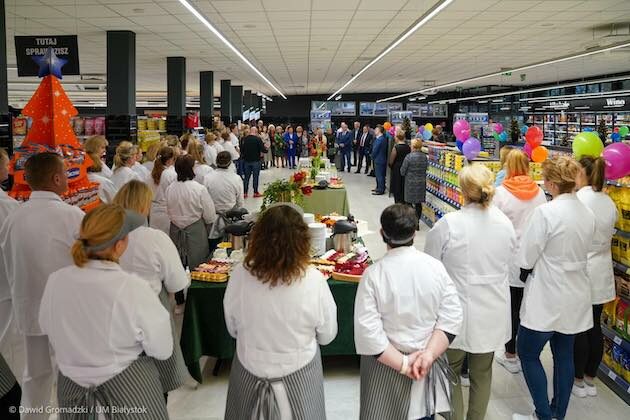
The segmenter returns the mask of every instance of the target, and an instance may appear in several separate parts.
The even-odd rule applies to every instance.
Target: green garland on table
[[[289,202],[301,206],[303,203],[304,196],[301,188],[298,184],[289,180],[278,180],[266,185],[265,191],[263,195],[263,201],[261,210],[264,210],[272,204],[280,202]]]

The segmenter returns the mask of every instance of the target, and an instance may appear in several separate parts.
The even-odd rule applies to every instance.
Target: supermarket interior
[[[425,420],[630,419],[630,0],[0,0],[0,419],[349,420]]]

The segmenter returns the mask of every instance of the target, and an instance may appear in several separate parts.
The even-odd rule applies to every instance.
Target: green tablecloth
[[[235,340],[229,335],[225,323],[223,308],[223,299],[227,283],[212,283],[193,281],[188,291],[181,337],[181,346],[185,362],[192,377],[201,383],[202,377],[199,360],[203,356],[210,356],[220,359],[231,359],[235,350]],[[358,284],[329,280],[329,285],[337,306],[338,335],[329,345],[320,347],[322,355],[355,355],[353,319],[355,296]]]
[[[303,208],[306,213],[310,213],[324,215],[328,215],[334,212],[340,215],[348,216],[350,212],[350,208],[346,188],[342,188],[340,189],[331,189],[321,190],[313,189],[312,195],[304,197]]]

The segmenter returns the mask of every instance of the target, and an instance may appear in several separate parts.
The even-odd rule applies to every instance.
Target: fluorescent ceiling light
[[[479,100],[478,103],[483,104],[488,103],[488,100]]]
[[[514,68],[502,69],[501,71],[456,81],[420,90],[377,100],[377,102],[382,102],[414,95],[419,94],[438,89],[441,89],[458,85],[472,82],[502,75],[506,72],[516,72],[571,60],[618,49],[630,46],[630,42],[624,42],[602,48],[552,59],[545,61]]]
[[[336,101],[340,100],[342,96],[343,95],[338,95],[333,99]],[[329,97],[328,99],[330,99]]]
[[[437,3],[422,16],[413,24],[397,39],[387,47],[379,54],[362,68],[361,70],[350,79],[340,88],[328,97],[327,100],[330,100],[349,85],[368,69],[390,52],[415,32],[443,10],[455,0],[442,0]]]
[[[491,101],[494,103],[502,103],[503,101],[503,99],[495,99]]]
[[[590,106],[577,106],[575,107],[573,108],[575,109],[590,109]]]
[[[525,99],[526,102],[531,103],[536,103],[547,102],[555,100],[566,99],[585,99],[598,97],[619,96],[627,96],[630,94],[630,90],[620,90],[616,91],[604,92],[590,93],[569,95],[551,96],[548,97],[532,98]]]
[[[285,99],[287,99],[285,95],[266,77],[245,57],[242,53],[213,26],[204,15],[199,12],[188,0],[178,0],[185,7],[202,23],[213,33],[243,61],[261,78],[281,96]]]

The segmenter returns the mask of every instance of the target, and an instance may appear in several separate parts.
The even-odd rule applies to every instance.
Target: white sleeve
[[[157,256],[160,261],[160,274],[164,284],[165,289],[170,293],[174,293],[182,290],[190,285],[190,280],[183,267],[178,251],[173,242],[164,232],[156,230],[155,242],[157,243],[156,249],[158,249]]]
[[[141,344],[146,354],[159,360],[163,360],[167,359],[172,355],[173,349],[173,338],[171,329],[170,314],[161,303],[155,293],[150,287],[146,281],[138,280],[140,281],[128,280],[126,286],[121,290],[128,289],[131,299],[135,306],[135,318],[136,338]]]
[[[206,187],[200,189],[201,192],[201,204],[203,212],[202,216],[206,224],[213,224],[217,217],[215,207],[211,197]]]
[[[236,314],[238,310],[239,298],[240,292],[239,288],[241,281],[240,277],[243,269],[242,266],[238,266],[233,272],[229,281],[228,281],[223,301],[224,315],[226,326],[229,333],[233,338],[237,339],[237,318]]]
[[[442,277],[444,285],[438,313],[437,323],[435,328],[440,330],[457,336],[460,332],[463,318],[463,312],[456,287],[443,265],[440,263],[439,275]]]
[[[530,218],[528,223],[520,239],[520,248],[516,258],[516,263],[518,267],[526,269],[533,269],[537,261],[541,255],[545,247],[547,240],[547,222],[539,206],[534,211]]]
[[[241,209],[244,205],[244,187],[243,182],[240,182],[240,177],[238,177],[238,180],[235,185],[236,187],[236,195],[237,193],[236,202],[236,206]]]
[[[337,307],[328,284],[326,280],[322,278],[319,298],[320,302],[320,323],[316,329],[317,340],[320,345],[326,345],[333,341],[336,336],[338,331],[337,316]]]
[[[441,261],[446,246],[450,238],[450,233],[448,223],[445,217],[442,217],[426,235],[425,247],[424,252],[429,255]]]
[[[54,275],[54,273],[49,276],[49,277],[40,302],[39,315],[39,319],[38,319],[40,328],[43,334],[50,335],[50,330],[48,325],[48,321],[52,318],[50,310],[51,310],[50,301],[53,288],[54,279],[52,282],[51,279]]]
[[[372,276],[373,270],[368,269],[359,283],[355,300],[354,323],[354,329],[355,343],[357,354],[364,355],[376,355],[382,353],[390,343],[385,333],[374,290]]]

